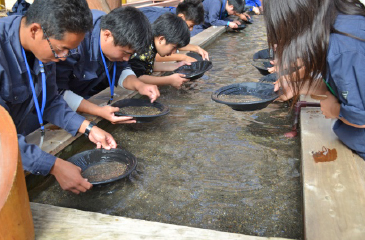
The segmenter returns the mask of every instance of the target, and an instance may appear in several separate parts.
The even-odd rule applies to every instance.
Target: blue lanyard
[[[24,58],[27,71],[30,85],[32,92],[34,102],[37,113],[37,114],[41,129],[41,142],[40,146],[41,146],[43,142],[43,138],[45,134],[45,132],[43,122],[43,116],[44,110],[46,103],[46,78],[43,63],[39,60],[39,65],[42,78],[42,105],[41,109],[40,109],[35,90],[33,82],[33,80],[27,60],[24,48],[22,48],[22,53]]]
[[[116,62],[113,63],[113,77],[111,82],[110,78],[109,71],[107,66],[105,60],[101,47],[100,43],[99,41],[99,46],[105,70],[108,80],[110,88],[111,93],[111,97],[107,104],[109,104],[113,101],[114,91],[115,84],[116,66]]]
[[[224,11],[226,4],[226,0],[223,2],[223,3],[222,7],[221,7],[219,19],[222,20],[222,14]]]

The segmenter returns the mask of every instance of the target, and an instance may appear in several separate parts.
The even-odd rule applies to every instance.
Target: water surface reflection
[[[128,179],[102,186],[96,186],[93,190],[78,196],[62,191],[56,183],[49,182],[30,191],[30,196],[32,201],[128,217],[181,225],[253,235],[272,237],[302,238],[301,191],[299,168],[300,148],[298,139],[290,140],[283,137],[284,133],[290,130],[291,119],[284,104],[271,104],[265,109],[253,112],[237,112],[224,105],[213,102],[210,97],[213,91],[225,85],[247,81],[257,81],[262,76],[250,63],[252,56],[256,51],[266,48],[265,30],[261,16],[255,16],[255,23],[249,26],[241,33],[225,33],[213,44],[207,48],[214,66],[204,77],[196,81],[192,90],[178,90],[169,87],[161,89],[162,96],[158,101],[170,107],[170,114],[150,123],[121,126],[104,125],[106,130],[112,131],[120,146],[133,153],[139,160],[138,170]],[[94,147],[81,138],[73,148],[69,147],[61,154],[65,156]]]

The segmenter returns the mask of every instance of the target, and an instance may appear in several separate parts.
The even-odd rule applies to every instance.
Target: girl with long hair
[[[320,101],[322,114],[327,118],[338,119],[333,128],[340,140],[350,148],[356,151],[365,160],[365,6],[358,0],[263,0],[264,16],[267,26],[268,45],[273,49],[276,45],[275,57],[276,61],[276,69],[280,78],[274,89],[283,88],[284,94],[279,98],[283,101],[293,97],[296,101],[300,94],[326,94],[326,99]]]

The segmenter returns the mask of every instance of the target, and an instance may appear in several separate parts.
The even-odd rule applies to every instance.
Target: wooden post
[[[110,10],[112,10],[121,6],[122,4],[122,0],[107,0],[107,2],[109,6]]]
[[[87,0],[88,4],[90,9],[95,9],[103,11],[107,13],[108,13],[112,10],[116,8],[121,6],[121,0]]]
[[[24,173],[22,166],[21,158],[18,146],[17,136],[15,127],[11,118],[7,111],[0,105],[0,240],[15,239],[29,240],[34,239],[34,229],[32,216],[30,208],[29,199],[26,187]]]

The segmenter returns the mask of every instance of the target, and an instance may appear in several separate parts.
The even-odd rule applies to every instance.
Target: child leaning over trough
[[[74,111],[86,113],[102,117],[108,120],[112,123],[133,123],[137,122],[130,117],[115,116],[113,113],[119,111],[119,108],[108,105],[104,106],[99,106],[90,102],[86,99],[109,87],[113,99],[114,87],[119,86],[131,90],[138,91],[141,95],[146,95],[153,101],[160,95],[157,86],[143,83],[138,79],[130,68],[127,61],[134,52],[143,53],[149,46],[152,39],[152,31],[148,20],[141,11],[133,7],[123,7],[115,9],[106,15],[103,11],[92,10],[93,18],[93,29],[85,35],[84,39],[78,47],[76,52],[64,61],[57,63],[57,84],[60,92],[63,96],[65,100]]]
[[[230,16],[236,15],[237,16],[243,13],[244,9],[244,0],[203,0],[204,14],[204,24],[194,26],[194,28],[191,33],[191,36],[195,36],[195,35],[212,26],[227,26],[234,29],[238,27],[241,23],[235,20],[233,21],[227,18]]]
[[[246,0],[245,7],[248,8],[248,11],[252,11],[256,14],[258,15],[261,14],[261,13],[263,9],[262,5],[261,0]]]
[[[43,120],[50,122],[66,130],[73,135],[79,133],[86,133],[89,139],[100,147],[108,149],[116,147],[116,142],[110,134],[99,128],[90,124],[88,120],[72,111],[62,97],[58,95],[55,76],[56,62],[64,60],[71,53],[70,49],[76,48],[84,37],[86,32],[92,28],[92,15],[85,0],[36,0],[29,8],[24,17],[15,15],[0,19],[0,104],[8,111],[16,126],[20,152],[24,169],[34,174],[41,175],[53,174],[63,190],[70,190],[74,193],[85,192],[93,186],[81,176],[81,168],[69,162],[42,151],[40,147],[32,144],[28,144],[25,138],[25,133],[28,129],[27,117],[33,112],[37,112],[39,123],[44,135]]]
[[[264,17],[267,25],[268,41],[272,49],[276,43],[276,68],[281,79],[275,86],[277,90],[281,86],[286,92],[281,98],[283,100],[293,97],[297,99],[300,94],[325,94],[327,98],[320,101],[321,111],[326,118],[338,119],[333,127],[334,132],[342,142],[365,159],[365,70],[364,66],[365,58],[365,7],[359,0],[350,1],[344,0],[263,0],[264,10]],[[292,74],[284,76],[283,72],[289,69]]]
[[[189,30],[187,24],[178,16],[172,13],[166,13],[162,15],[152,24],[153,40],[148,52],[141,54],[134,54],[129,61],[129,63],[139,79],[146,83],[160,86],[163,85],[170,85],[176,88],[180,88],[181,85],[189,79],[184,78],[185,75],[176,73],[169,76],[151,76],[153,71],[172,71],[181,66],[187,64],[185,61],[177,63],[171,63],[155,62],[155,57],[157,53],[162,57],[171,55],[176,52],[177,49],[186,46],[190,41]]]
[[[191,31],[195,25],[202,24],[204,20],[204,9],[201,0],[185,0],[180,2],[177,7],[167,7],[163,8],[159,7],[144,7],[140,9],[147,17],[152,24],[158,17],[167,12],[171,12],[182,18],[186,23]],[[156,61],[188,61],[190,62],[197,60],[184,54],[173,54],[170,56],[161,57],[158,53],[156,56]],[[190,44],[178,50],[185,51],[191,51],[196,52],[201,55],[203,60],[209,60],[209,56],[207,52],[199,46]]]

